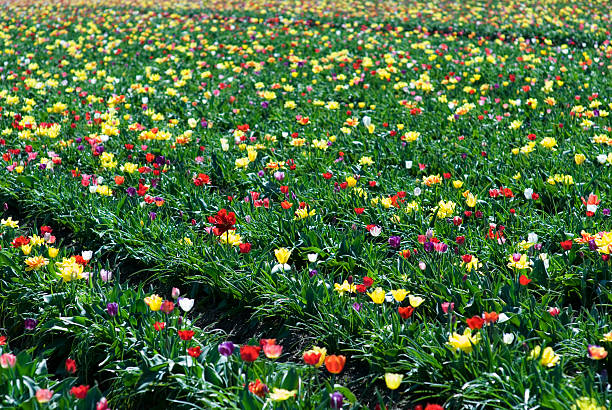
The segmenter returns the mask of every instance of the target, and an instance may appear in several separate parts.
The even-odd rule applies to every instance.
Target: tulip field
[[[612,408],[612,258],[612,7],[607,0],[428,0],[126,0],[0,0],[0,409],[375,409],[379,410],[502,409],[606,410]]]

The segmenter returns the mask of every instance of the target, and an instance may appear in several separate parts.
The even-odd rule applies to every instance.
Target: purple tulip
[[[24,324],[25,330],[33,330],[36,326],[38,322],[36,319],[27,318],[29,319],[25,319]]]
[[[118,314],[118,310],[119,306],[116,302],[112,302],[107,304],[107,313],[112,317],[116,316]]]
[[[401,241],[401,237],[397,236],[391,236],[388,241],[389,245],[393,248],[398,248],[400,245]]]
[[[339,409],[342,408],[343,404],[344,397],[343,396],[340,392],[335,392],[331,394],[330,395],[330,404],[331,408],[335,409]]]
[[[231,341],[227,341],[220,344],[219,343],[218,349],[219,353],[223,356],[227,357],[233,354],[235,347],[235,346]]]

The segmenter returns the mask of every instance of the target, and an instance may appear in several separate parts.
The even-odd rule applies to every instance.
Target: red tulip
[[[412,315],[414,311],[414,308],[411,306],[407,306],[409,307],[398,307],[398,312],[401,318],[406,319],[410,318]]]
[[[192,339],[195,333],[194,331],[190,330],[180,330],[179,329],[178,334],[181,340],[188,341]]]
[[[68,358],[67,357],[65,364],[65,368],[68,373],[72,374],[76,373],[77,369],[76,363],[75,360]]]
[[[256,360],[259,356],[260,351],[262,347],[256,346],[244,345],[240,347],[240,354],[243,361],[248,362],[252,362]]]
[[[70,393],[74,396],[79,399],[84,399],[87,395],[89,389],[89,385],[82,385],[78,386],[75,386],[71,388]]]
[[[321,353],[310,352],[306,352],[303,354],[303,358],[306,364],[312,365],[316,365],[319,361],[321,357]]]
[[[480,316],[473,316],[473,317],[466,320],[467,323],[471,330],[472,329],[480,329],[483,327],[484,321]]]
[[[188,353],[191,357],[196,358],[200,356],[201,354],[201,347],[199,346],[195,346],[197,347],[192,347],[187,349]]]

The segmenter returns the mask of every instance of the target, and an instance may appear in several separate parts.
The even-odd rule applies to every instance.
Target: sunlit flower
[[[367,294],[372,300],[374,303],[378,304],[382,304],[385,300],[386,293],[385,292],[382,288],[378,287],[372,292]]]
[[[163,302],[163,300],[159,295],[155,294],[153,294],[153,295],[145,297],[144,302],[148,305],[152,312],[153,311],[159,311]]]
[[[317,346],[314,346],[303,354],[304,359],[307,364],[313,365],[318,368],[322,366],[325,361],[326,356],[327,352],[326,348],[322,348]]]
[[[606,358],[608,354],[604,347],[599,346],[595,345],[589,345],[588,348],[588,357],[594,360],[601,360]]]
[[[30,257],[25,260],[25,262],[27,266],[26,271],[37,270],[44,266],[48,265],[49,261],[49,260],[41,256],[37,256],[33,257]]]
[[[533,265],[533,262],[529,260],[528,256],[525,254],[514,254],[509,256],[509,261],[508,266],[517,270],[521,270],[525,269],[532,270],[531,265]]]
[[[338,292],[342,297],[345,292],[354,293],[356,292],[356,286],[354,283],[350,283],[346,280],[341,285],[337,283],[334,284],[334,290]]]
[[[472,331],[470,328],[466,328],[462,334],[455,332],[450,336],[447,344],[451,346],[456,351],[460,350],[466,353],[471,353],[473,349],[473,346],[477,345],[481,340],[482,336],[478,333],[472,336]]]
[[[408,294],[408,292],[404,289],[398,289],[396,290],[391,290],[391,293],[394,299],[398,302],[402,302]]]
[[[408,296],[410,305],[414,308],[416,308],[420,306],[424,301],[425,299],[419,296],[409,295]]]
[[[292,390],[290,391],[285,389],[277,388],[273,388],[272,394],[271,392],[269,396],[269,397],[271,401],[283,401],[287,400],[296,396],[297,392],[297,390]]]
[[[286,264],[288,261],[290,257],[291,253],[291,251],[285,248],[279,248],[279,249],[274,250],[275,256],[279,264]]]
[[[530,353],[529,358],[533,360],[535,359],[539,359],[539,362],[542,366],[551,368],[555,366],[560,362],[560,358],[554,351],[551,347],[547,347],[542,350],[541,346],[537,345]]]
[[[581,397],[576,400],[576,403],[571,406],[571,410],[606,410],[606,407],[600,405],[595,398],[585,397]]]
[[[400,385],[404,375],[392,373],[385,373],[384,377],[385,379],[386,386],[391,390],[396,390]]]

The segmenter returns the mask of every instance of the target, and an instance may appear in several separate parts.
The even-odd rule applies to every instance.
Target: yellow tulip
[[[356,291],[356,286],[355,284],[351,284],[346,280],[345,280],[342,285],[341,285],[337,283],[334,284],[334,290],[339,292],[340,296],[343,296],[344,292],[355,293]]]
[[[391,290],[391,292],[394,298],[397,302],[402,302],[408,294],[408,292],[404,289],[398,289],[396,290]]]
[[[275,255],[276,258],[279,264],[286,264],[290,257],[292,251],[289,250],[285,248],[279,248],[274,251]]]
[[[456,351],[460,350],[466,353],[471,353],[474,345],[476,345],[480,342],[481,338],[480,334],[477,333],[476,335],[472,336],[472,332],[470,328],[466,328],[463,335],[455,332],[449,337],[449,341],[446,343],[449,345]]]
[[[404,375],[391,373],[386,373],[384,377],[385,377],[385,382],[388,388],[392,390],[393,390],[397,389],[400,385]]]
[[[48,254],[50,258],[54,258],[58,255],[59,249],[54,247],[49,247],[48,250]]]
[[[385,295],[386,295],[383,289],[379,287],[377,287],[372,293],[368,293],[368,294],[374,303],[378,304],[382,304],[385,300]]]
[[[152,311],[159,311],[161,307],[162,301],[163,301],[161,297],[155,294],[152,295],[144,298],[144,302],[149,306]]]
[[[408,295],[410,304],[413,308],[416,308],[421,305],[424,301],[425,300],[421,297],[418,296]]]
[[[473,207],[472,208],[476,206],[477,198],[476,196],[471,193],[467,194],[466,203],[469,207]]]
[[[539,359],[539,362],[542,366],[551,368],[557,365],[560,360],[560,358],[554,351],[551,347],[546,347],[542,352],[541,346],[537,346],[530,352],[529,359]]]

